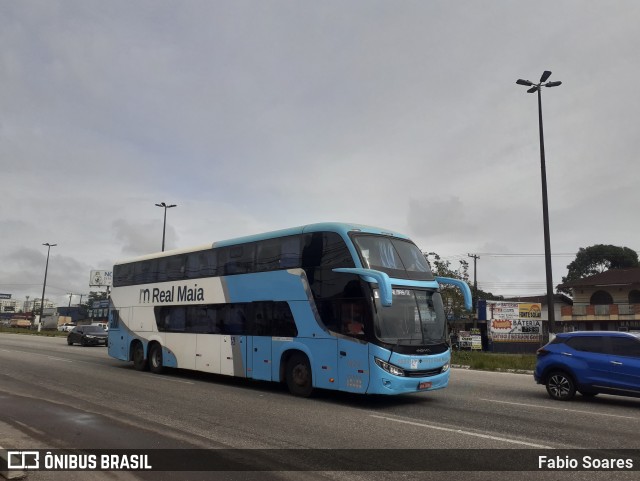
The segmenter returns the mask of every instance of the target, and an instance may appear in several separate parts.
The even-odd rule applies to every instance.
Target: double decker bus
[[[439,284],[452,284],[462,290],[467,309],[471,309],[471,293],[466,283],[456,279],[435,277],[420,249],[404,235],[373,227],[340,223],[321,223],[224,241],[186,250],[173,250],[114,264],[110,314],[108,352],[114,358],[132,362],[135,369],[162,373],[165,366],[284,383],[293,395],[309,396],[315,388],[374,394],[396,394],[436,390],[447,386],[449,379],[450,347]]]

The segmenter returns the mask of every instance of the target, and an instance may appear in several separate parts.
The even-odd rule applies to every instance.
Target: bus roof
[[[317,223],[301,226],[234,238],[184,249],[178,249],[154,253],[116,262],[115,265],[162,257],[193,252],[219,247],[230,246],[274,238],[298,235],[305,233],[320,232],[326,231],[339,233],[345,236],[350,232],[360,232],[372,234],[386,235],[408,240],[407,236],[388,229],[352,223],[327,222],[325,223]]]

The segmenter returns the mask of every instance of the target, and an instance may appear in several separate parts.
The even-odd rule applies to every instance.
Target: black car
[[[77,326],[71,330],[67,338],[67,342],[70,346],[75,343],[79,343],[83,346],[96,345],[108,345],[108,334],[102,327],[94,325],[80,325],[82,326]]]

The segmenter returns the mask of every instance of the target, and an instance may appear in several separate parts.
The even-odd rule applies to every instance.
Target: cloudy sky
[[[514,82],[519,78],[537,81],[545,69],[563,86],[542,91],[554,280],[558,284],[578,249],[603,242],[640,250],[638,212],[640,98],[638,57],[640,5],[636,0],[515,2],[508,0],[299,1],[27,0],[0,2],[0,293],[40,297],[48,244],[52,243],[46,297],[66,306],[68,293],[87,294],[90,269],[110,269],[116,260],[161,250],[163,211],[154,204],[164,202],[179,205],[168,211],[166,248],[181,248],[238,236],[323,221],[348,221],[385,227],[409,234],[423,251],[435,251],[455,266],[477,253],[479,287],[503,295],[545,293],[537,97]]]

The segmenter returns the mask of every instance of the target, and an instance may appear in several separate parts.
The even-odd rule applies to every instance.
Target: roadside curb
[[[454,368],[468,370],[476,370],[490,372],[494,372],[513,373],[520,374],[533,375],[534,371],[530,370],[508,369],[485,370],[483,369],[472,369],[469,365],[464,365],[452,364],[451,367]]]

